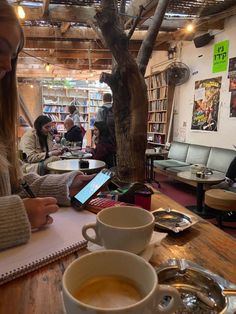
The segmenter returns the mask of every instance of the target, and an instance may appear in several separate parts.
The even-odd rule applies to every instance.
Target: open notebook
[[[84,211],[77,212],[71,208],[61,208],[58,212],[52,215],[54,222],[53,224],[41,230],[32,233],[31,240],[26,244],[0,252],[0,284],[4,283],[37,269],[81,248],[85,247],[87,242],[84,239],[82,235],[82,225],[96,221],[96,216],[90,212]]]

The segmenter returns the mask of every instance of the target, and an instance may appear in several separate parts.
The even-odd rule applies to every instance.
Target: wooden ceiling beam
[[[38,27],[24,26],[23,28],[25,37],[29,39],[35,39],[33,38],[44,39],[42,38],[49,39],[78,39],[95,40],[99,40],[98,36],[92,28],[86,27],[71,27],[67,32],[62,34],[60,29],[56,27]],[[132,36],[131,41],[135,40],[136,41],[142,41],[145,37],[148,31],[144,30],[136,30]],[[158,40],[162,41],[165,38],[166,41],[174,39],[171,32],[160,32],[157,38],[157,42]]]
[[[76,6],[57,5],[51,4],[50,9],[47,16],[42,16],[42,8],[34,8],[26,6],[24,6],[24,10],[26,15],[25,21],[39,21],[62,22],[72,22],[83,23],[87,24],[87,21],[93,19],[96,12],[94,7]]]
[[[85,65],[89,66],[89,60],[87,59],[64,59],[48,58],[44,61],[39,60],[32,58],[25,58],[19,58],[18,65],[17,63],[18,69],[25,68],[33,68],[37,69],[45,67],[45,63],[49,63],[53,66],[58,66],[67,67],[67,64],[70,68],[70,66],[74,67],[75,70],[78,66],[78,69],[81,65]],[[111,59],[104,60],[100,59],[96,59],[92,61],[92,67],[96,62],[96,65],[100,65],[109,66],[111,65]]]
[[[87,77],[91,74],[95,72],[95,73],[100,74],[103,70],[109,71],[109,69],[100,66],[99,68],[93,68],[90,72],[86,67],[79,69],[81,70],[76,70],[57,68],[59,69],[54,68],[53,70],[48,72],[44,69],[40,69],[36,71],[33,69],[23,69],[17,70],[17,77],[25,77],[29,78],[42,77],[67,77],[82,76]]]
[[[25,46],[23,47],[30,49],[45,49],[66,50],[87,50],[89,49],[97,51],[108,51],[108,49],[103,48],[103,46],[97,40],[96,42],[92,41],[58,41],[36,40],[26,40]],[[142,42],[132,41],[131,41],[129,45],[129,51],[138,51]],[[162,44],[157,42],[158,46],[158,48],[153,49],[156,50],[168,50],[169,45],[166,41]]]
[[[50,60],[50,58],[55,59],[53,58],[60,59],[84,59],[88,58],[88,52],[86,51],[77,51],[79,52],[73,51],[56,51],[51,55],[50,55],[48,50],[43,51],[27,50],[26,53],[24,51],[20,53],[19,57],[19,61],[21,58],[26,59],[28,58],[33,59],[32,57],[39,58],[47,58],[47,60]],[[112,55],[109,51],[91,51],[90,54],[91,59],[111,59]],[[134,52],[132,52],[136,55],[138,53]]]

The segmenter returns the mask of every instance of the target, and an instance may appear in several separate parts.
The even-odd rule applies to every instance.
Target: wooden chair
[[[229,191],[221,189],[211,189],[205,192],[205,205],[216,210],[217,211],[217,215],[216,217],[218,224],[220,228],[226,227],[227,228],[231,228],[228,226],[223,225],[224,217],[225,213],[226,214],[230,217],[230,213],[231,215],[234,211],[236,214],[236,193]]]

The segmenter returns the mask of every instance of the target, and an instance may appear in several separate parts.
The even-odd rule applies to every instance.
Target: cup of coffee
[[[95,252],[85,255],[71,263],[66,270],[63,276],[62,286],[63,288],[63,299],[67,314],[137,314],[150,314],[154,313],[158,314],[163,313],[167,314],[174,313],[181,303],[180,295],[177,290],[173,287],[158,284],[158,278],[154,268],[141,257],[132,253],[118,250],[105,250]],[[163,299],[167,297],[170,301],[167,306]]]
[[[150,241],[154,229],[155,221],[154,216],[146,210],[142,208],[130,206],[115,206],[113,207],[105,208],[98,213],[96,217],[96,223],[84,225],[82,229],[82,233],[85,239],[101,246],[107,249],[115,249],[128,251],[137,254],[144,250]],[[93,230],[95,234],[94,238],[87,233],[92,230]]]

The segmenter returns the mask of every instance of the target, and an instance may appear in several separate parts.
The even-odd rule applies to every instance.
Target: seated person
[[[41,115],[34,121],[34,128],[26,131],[22,137],[19,144],[20,149],[23,153],[26,158],[26,162],[23,166],[22,169],[24,173],[35,172],[41,175],[44,175],[46,171],[46,164],[52,161],[59,160],[61,159],[58,156],[62,155],[62,151],[54,146],[53,140],[53,136],[51,133],[52,119],[45,115]]]
[[[94,123],[94,131],[93,129],[94,136],[94,140],[95,148],[88,148],[86,149],[87,151],[92,153],[94,159],[104,161],[109,169],[110,168],[114,166],[115,166],[115,158],[116,148],[112,139],[108,128],[105,122],[102,121],[98,121]]]
[[[1,51],[0,56],[0,138],[0,240],[0,250],[6,249],[11,247],[25,243],[30,240],[31,228],[39,228],[51,224],[53,220],[50,214],[58,211],[58,205],[65,206],[70,206],[70,197],[79,191],[93,176],[86,176],[81,173],[76,171],[60,175],[54,175],[40,176],[35,173],[30,173],[22,176],[18,158],[17,135],[14,131],[17,125],[19,108],[16,80],[16,68],[18,55],[23,48],[24,38],[22,29],[13,7],[5,0],[0,0],[0,47]],[[20,185],[19,178],[27,182],[36,197],[31,199],[25,192]],[[32,135],[31,140],[35,139],[35,146],[31,151],[36,151],[40,149],[39,139],[35,128],[30,134]],[[41,151],[36,154],[41,155],[43,160],[46,156],[46,152]],[[30,153],[30,150],[26,149],[30,157],[28,158],[33,158]],[[50,152],[50,145],[48,151]]]
[[[73,119],[69,118],[67,118],[64,122],[65,129],[67,130],[67,131],[64,136],[66,140],[66,141],[71,142],[80,142],[82,147],[83,136],[82,133],[81,128],[75,125]]]
[[[234,192],[236,192],[236,157],[235,157],[230,164],[228,169],[226,173],[225,180],[221,182],[218,184],[211,186],[211,188],[215,188],[221,189],[230,190]]]

